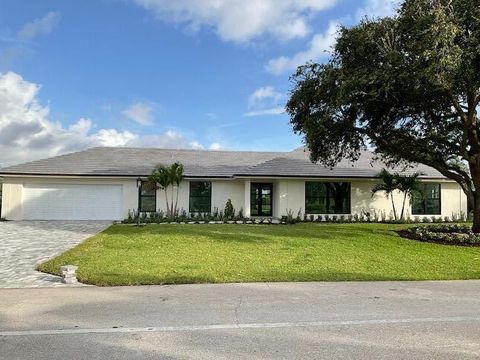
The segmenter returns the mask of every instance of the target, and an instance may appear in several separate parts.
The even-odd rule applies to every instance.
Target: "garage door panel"
[[[122,185],[68,185],[46,184],[25,184],[23,194],[24,219],[33,220],[117,220],[121,219],[122,200]]]

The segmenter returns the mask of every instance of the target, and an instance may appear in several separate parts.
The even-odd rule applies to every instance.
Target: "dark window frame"
[[[212,211],[212,182],[210,181],[190,181],[189,184],[189,212],[192,213],[211,213]],[[192,196],[192,185],[196,184],[200,184],[198,183],[209,184],[209,189],[208,196],[200,196],[196,195]],[[193,209],[192,206],[192,198],[209,199],[208,204],[208,210],[201,210]]]
[[[156,188],[154,187],[146,181],[142,181],[140,186],[138,190],[138,207],[140,212],[143,213],[149,213],[156,212],[157,201],[156,197],[157,193]],[[142,199],[144,199],[145,198],[153,198],[154,200],[154,205],[153,210],[149,209],[150,210],[144,210],[143,207],[142,209],[143,205]],[[142,192],[145,191],[150,191],[154,193],[147,194],[143,194]],[[143,187],[147,185],[152,188],[148,189],[143,189]]]
[[[415,198],[415,194],[412,195],[411,212],[411,214],[416,216],[425,215],[429,216],[430,215],[441,215],[442,213],[442,188],[441,183],[432,183],[427,182],[420,184],[423,188],[423,193],[419,196],[423,197],[421,199],[423,207],[423,212],[419,212],[413,211],[416,209],[415,204],[414,204],[416,200]],[[426,194],[427,192],[425,188],[429,185],[433,185],[438,186],[438,199],[430,198],[426,199]],[[427,212],[427,200],[433,201],[438,201],[438,212],[432,213]]]
[[[352,211],[352,182],[336,181],[305,181],[305,196],[304,200],[305,206],[305,214],[333,215],[350,215]],[[348,196],[346,197],[348,201],[346,211],[338,212],[329,212],[331,198],[332,196],[330,191],[330,187],[325,185],[326,193],[324,197],[325,199],[325,206],[326,212],[323,212],[315,210],[310,210],[307,205],[309,198],[324,198],[320,196],[309,196],[307,188],[308,188],[309,184],[333,184],[335,183],[348,184]]]
[[[273,216],[273,202],[274,204],[273,195],[273,183],[251,183],[250,186],[250,212],[252,217],[269,217]],[[270,209],[269,213],[264,213],[263,210],[263,202],[261,192],[263,187],[268,187],[270,191]],[[258,187],[260,188],[260,197],[256,199],[257,201],[256,205],[260,207],[260,213],[255,215],[252,214],[252,207],[254,203],[252,202],[253,190]]]

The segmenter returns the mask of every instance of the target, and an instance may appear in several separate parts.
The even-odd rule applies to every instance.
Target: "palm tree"
[[[179,188],[180,184],[184,177],[184,168],[182,164],[177,162],[167,167],[163,166],[159,166],[158,168],[154,169],[152,173],[149,177],[149,182],[155,185],[156,189],[164,190],[166,204],[167,216],[172,217],[177,213],[178,200],[179,192]],[[169,201],[168,190],[171,185],[171,190],[170,203]],[[174,185],[177,188],[175,202],[174,199]]]
[[[398,189],[397,176],[389,172],[385,169],[383,169],[376,175],[382,182],[374,185],[372,189],[372,198],[378,191],[383,191],[387,199],[389,198],[391,199],[394,217],[395,220],[397,220],[397,215],[393,195],[394,191]]]
[[[401,212],[400,219],[403,219],[406,200],[408,196],[411,202],[412,196],[415,192],[421,192],[419,177],[423,174],[419,172],[416,172],[411,175],[407,175],[403,176],[404,175],[395,174],[396,178],[397,187],[399,191],[403,192],[404,197],[403,198],[402,208]]]
[[[177,162],[175,162],[175,163],[171,165],[169,171],[171,184],[176,186],[176,196],[174,208],[173,205],[173,199],[172,197],[172,202],[171,206],[173,206],[172,213],[173,215],[177,214],[177,210],[179,191],[179,187],[184,177],[184,169],[183,165]],[[172,194],[173,192],[173,185],[172,187]]]
[[[163,166],[159,166],[158,168],[154,169],[152,173],[149,177],[149,182],[155,185],[156,189],[164,190],[165,194],[166,206],[167,212],[167,216],[169,216],[170,209],[168,199],[168,194],[167,190],[171,183],[171,177],[170,179],[169,169]]]

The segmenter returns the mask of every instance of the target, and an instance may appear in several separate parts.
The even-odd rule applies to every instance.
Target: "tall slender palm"
[[[383,169],[376,175],[382,182],[374,185],[372,188],[372,197],[378,192],[383,191],[387,199],[391,199],[393,211],[394,219],[397,220],[397,216],[394,199],[393,195],[394,191],[398,189],[397,179],[396,175],[389,172],[385,169]]]
[[[171,178],[169,173],[169,169],[163,166],[159,166],[158,168],[154,169],[152,173],[149,177],[149,182],[155,184],[156,188],[159,189],[164,190],[166,203],[167,215],[170,215],[170,208],[168,200],[168,194],[167,190],[171,183]]]
[[[396,178],[397,187],[399,191],[403,192],[403,200],[401,212],[400,219],[403,219],[406,200],[408,198],[412,201],[412,195],[416,192],[422,192],[419,179],[419,177],[423,174],[419,172],[415,172],[414,174],[410,175],[403,175],[395,174]]]
[[[175,163],[171,165],[169,173],[170,173],[170,180],[172,184],[176,186],[176,195],[175,204],[172,210],[173,215],[177,214],[178,199],[180,183],[181,183],[184,177],[184,169],[183,165],[177,162],[175,162]],[[173,205],[173,198],[172,200],[172,207]],[[172,187],[172,193],[173,191],[173,185]]]

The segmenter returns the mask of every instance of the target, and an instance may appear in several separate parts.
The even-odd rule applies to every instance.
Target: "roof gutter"
[[[237,174],[232,176],[185,176],[186,179],[222,179],[226,180],[239,179],[378,179],[378,176],[360,176],[356,175],[348,176],[339,176],[325,175],[321,176],[317,175],[272,175],[274,174],[260,175]],[[19,172],[13,173],[0,173],[0,178],[11,177],[36,177],[63,178],[125,178],[132,179],[140,177],[147,177],[150,175],[114,174],[65,174],[57,173],[59,174],[36,173],[23,173]],[[432,180],[441,180],[454,181],[445,177],[440,177],[432,176],[433,177],[423,176],[419,179]]]

